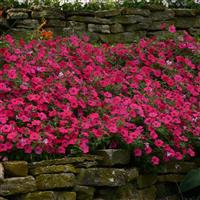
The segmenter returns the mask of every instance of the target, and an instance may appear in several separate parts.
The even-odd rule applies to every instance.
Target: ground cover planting
[[[200,129],[200,109],[199,105],[200,79],[200,44],[186,32],[182,35],[177,35],[175,26],[169,26],[170,35],[166,38],[147,38],[128,46],[119,43],[112,46],[105,44],[98,46],[92,45],[88,40],[87,35],[80,38],[73,36],[66,38],[57,37],[53,39],[24,41],[21,39],[18,43],[8,34],[0,40],[4,45],[0,49],[0,149],[1,160],[8,159],[37,157],[46,158],[44,157],[94,152],[98,148],[130,148],[136,158],[143,159],[154,165],[158,165],[163,162],[173,160],[182,160],[198,155],[198,149],[196,143],[199,139]]]

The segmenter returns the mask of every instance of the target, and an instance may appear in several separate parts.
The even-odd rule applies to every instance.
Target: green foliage
[[[79,11],[87,11],[104,10],[115,9],[124,7],[127,8],[144,8],[149,6],[147,5],[156,5],[163,6],[171,8],[189,8],[200,9],[200,5],[199,3],[195,3],[195,0],[148,0],[150,1],[144,0],[128,0],[118,1],[108,0],[110,1],[94,0],[89,2],[85,4],[81,1],[77,0],[73,2],[68,1],[62,5],[60,5],[60,0],[27,0],[23,3],[19,3],[18,0],[0,0],[0,6],[2,5],[6,7],[25,7],[25,8],[33,6],[47,6],[54,7],[58,8],[62,10]]]
[[[181,182],[180,187],[180,188],[182,192],[186,192],[190,190],[194,189],[199,186],[200,186],[200,169],[195,169],[197,170],[193,170],[188,173],[185,177],[183,181]]]

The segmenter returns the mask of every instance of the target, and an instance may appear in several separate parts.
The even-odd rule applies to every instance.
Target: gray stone
[[[69,21],[73,21],[82,22],[96,24],[105,24],[109,25],[110,24],[114,24],[114,22],[112,20],[103,18],[96,17],[82,16],[73,16],[66,19]]]
[[[3,164],[5,171],[6,176],[13,177],[24,177],[28,175],[28,163],[25,161],[6,161],[8,162],[3,162]]]
[[[98,155],[102,157],[104,159],[98,163],[101,165],[104,166],[124,165],[127,165],[130,161],[130,151],[121,149],[106,149],[104,150],[99,150],[95,153]]]
[[[28,29],[37,29],[35,28],[39,27],[39,21],[34,19],[26,19],[22,20],[19,21],[19,19],[16,24],[17,29],[18,28],[22,28],[23,30],[23,28]]]
[[[151,186],[157,182],[157,176],[155,175],[141,175],[137,177],[137,184],[138,188],[143,189],[141,188],[146,188],[150,186]]]
[[[75,184],[75,178],[74,174],[68,173],[62,173],[58,174],[42,174],[36,177],[36,184],[38,189],[41,190],[45,190],[59,188],[66,188],[73,187]]]
[[[75,173],[77,172],[74,166],[70,164],[65,164],[67,165],[57,165],[47,166],[41,167],[37,167],[30,169],[30,174],[34,175],[45,174],[50,174],[54,173],[52,174],[59,173],[66,173],[68,172]]]
[[[52,27],[65,27],[66,26],[66,22],[62,20],[56,19],[50,19],[48,20],[46,25]]]
[[[110,26],[108,25],[102,25],[92,24],[88,24],[88,31],[91,32],[107,33],[110,33]]]
[[[144,17],[139,15],[121,15],[123,16],[118,16],[113,18],[113,20],[115,23],[126,24],[134,24],[140,22],[142,22],[144,19]]]
[[[126,184],[127,178],[127,174],[125,170],[124,169],[108,168],[92,168],[88,169],[81,169],[77,179],[78,184],[82,185],[91,186],[111,186],[109,187],[117,186],[121,186]]]
[[[95,12],[95,16],[98,17],[104,18],[105,16],[105,18],[108,17],[116,16],[121,14],[121,9],[114,9],[116,10],[111,10],[97,11]]]
[[[110,29],[111,33],[119,33],[124,32],[124,28],[123,27],[121,24],[115,23],[117,24],[110,25]]]
[[[33,19],[45,18],[46,19],[65,19],[65,16],[63,12],[59,10],[47,9],[49,10],[34,11],[33,10],[31,15]]]
[[[22,12],[8,12],[7,17],[7,19],[27,19],[28,17],[28,13]]]
[[[150,10],[146,9],[142,9],[130,8],[124,8],[122,11],[122,15],[140,15],[146,17],[148,17],[150,14],[151,13]]]
[[[0,165],[0,179],[3,179],[4,177],[4,168],[1,162]]]
[[[167,11],[162,11],[152,12],[150,16],[153,21],[161,21],[174,19],[175,13],[171,10],[165,10]]]
[[[5,196],[17,194],[26,193],[31,192],[36,190],[36,184],[35,179],[31,176],[26,176],[28,177],[24,177],[8,178],[3,180],[5,181],[1,184],[0,185],[0,194],[1,196]]]
[[[78,184],[75,188],[75,190],[77,194],[77,200],[93,200],[94,194],[95,189],[93,187],[83,186],[78,186]]]

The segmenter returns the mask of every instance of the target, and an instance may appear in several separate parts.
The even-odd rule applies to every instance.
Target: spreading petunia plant
[[[113,46],[106,44],[95,46],[89,43],[86,35],[81,39],[75,36],[64,38],[58,37],[54,39],[40,40],[33,40],[27,43],[22,40],[17,42],[8,34],[0,41],[5,44],[0,50],[0,150],[1,159],[9,158],[13,159],[20,155],[23,159],[28,155],[32,156],[47,155],[63,155],[81,152],[85,153],[92,152],[99,148],[107,148],[130,147],[133,151],[133,155],[138,158],[144,159],[156,166],[165,161],[186,159],[197,154],[196,143],[199,139],[200,131],[200,103],[199,99],[200,89],[200,45],[195,39],[185,32],[183,36],[173,36],[177,30],[172,25],[169,29],[171,36],[165,39],[159,39],[155,37],[147,39],[142,38],[139,42],[128,46],[120,43]]]

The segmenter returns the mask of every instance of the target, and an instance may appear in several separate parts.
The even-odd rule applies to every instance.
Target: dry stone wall
[[[44,18],[47,22],[44,29],[51,30],[56,34],[68,35],[75,34],[79,35],[86,34],[90,36],[93,41],[98,42],[120,42],[127,43],[131,42],[139,37],[149,36],[162,34],[163,32],[160,25],[164,23],[168,25],[174,24],[178,30],[186,30],[193,35],[200,33],[200,10],[190,9],[168,9],[161,7],[150,7],[147,9],[137,9],[127,8],[115,10],[95,11],[86,12],[82,11],[72,12],[65,12],[60,10],[47,8],[31,9],[13,8],[4,10],[0,18],[0,33],[11,33],[18,34],[30,32],[38,28]]]
[[[142,173],[139,169],[135,167],[129,152],[125,150],[119,150],[110,149],[106,150],[101,150],[97,152],[97,155],[91,155],[80,157],[72,157],[28,163],[24,161],[8,161],[0,163],[0,200],[177,200],[181,199],[179,184],[187,172],[198,167],[198,163],[189,162],[167,163],[164,168],[156,173]]]

